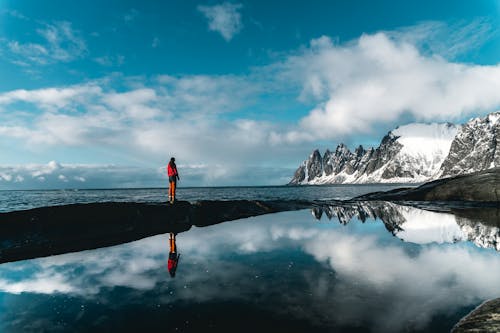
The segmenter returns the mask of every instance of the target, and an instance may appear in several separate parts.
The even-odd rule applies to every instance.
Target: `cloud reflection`
[[[471,246],[467,243],[417,245],[400,242],[388,235],[384,225],[368,218],[365,224],[357,223],[342,224],[314,222],[306,210],[267,215],[203,228],[196,228],[178,235],[177,242],[182,256],[176,279],[170,279],[167,271],[168,235],[161,235],[114,247],[0,265],[0,289],[5,293],[67,294],[89,300],[106,298],[109,292],[117,287],[128,287],[114,306],[118,308],[129,303],[173,304],[177,301],[192,302],[223,301],[227,300],[255,304],[266,310],[305,319],[323,326],[360,325],[370,327],[375,331],[398,332],[408,327],[423,328],[437,315],[448,315],[463,307],[474,305],[485,299],[500,296],[500,256],[496,252]]]

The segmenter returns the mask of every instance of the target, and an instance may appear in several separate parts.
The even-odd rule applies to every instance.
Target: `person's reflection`
[[[177,253],[176,238],[176,234],[171,232],[170,235],[169,240],[170,248],[168,262],[168,270],[172,278],[175,277],[176,270],[178,265],[180,254]]]

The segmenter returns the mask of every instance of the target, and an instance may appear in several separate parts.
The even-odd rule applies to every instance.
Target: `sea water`
[[[349,199],[356,196],[376,191],[383,191],[393,189],[402,186],[395,184],[368,184],[366,185],[339,185],[317,186],[273,186],[251,187],[197,187],[187,188],[179,187],[177,191],[177,199],[193,202],[199,200],[275,200],[279,199],[286,200],[310,200]],[[0,191],[0,212],[27,209],[46,206],[79,203],[110,202],[130,202],[159,203],[166,202],[168,198],[168,188],[147,188],[145,189],[102,189],[80,190],[54,190],[10,191],[6,190]]]

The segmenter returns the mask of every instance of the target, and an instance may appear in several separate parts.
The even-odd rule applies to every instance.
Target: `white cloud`
[[[497,110],[500,105],[500,66],[482,66],[451,61],[435,53],[442,47],[431,35],[432,45],[423,50],[423,42],[430,33],[443,28],[441,24],[428,23],[411,28],[366,35],[342,45],[325,36],[312,40],[309,45],[291,54],[280,55],[282,60],[253,70],[248,75],[156,75],[152,77],[126,77],[120,74],[69,86],[57,86],[31,90],[21,89],[0,93],[0,136],[25,145],[25,151],[45,152],[46,159],[54,159],[46,151],[59,148],[84,148],[90,151],[104,150],[115,151],[155,168],[173,155],[187,165],[206,165],[206,175],[193,174],[205,184],[214,184],[225,179],[243,178],[249,167],[257,165],[264,169],[271,164],[294,168],[310,150],[314,141],[320,139],[348,140],[352,136],[368,133],[378,138],[401,121],[452,121]],[[488,31],[480,22],[459,32],[457,36],[467,36],[472,31]],[[304,110],[295,117],[287,115],[287,107]],[[50,29],[45,38],[55,43],[59,38]],[[479,38],[470,45],[478,45]],[[52,48],[43,46],[50,53]]]
[[[52,161],[46,164],[29,164],[17,166],[0,166],[0,189],[31,189],[56,188],[61,189],[110,188],[165,187],[167,183],[165,165],[152,167],[130,167],[114,165],[92,164],[62,164]],[[249,185],[255,185],[255,179],[259,179],[259,184],[271,185],[287,183],[289,175],[293,172],[293,168],[247,166],[238,166],[219,164],[204,164],[192,165],[183,163],[178,165],[181,177],[181,186],[218,185],[244,184]],[[166,164],[170,156],[166,156],[164,164]]]
[[[17,116],[15,112],[8,115],[10,121],[0,127],[0,135],[23,140],[29,147],[52,146],[81,146],[96,145],[123,149],[133,154],[139,154],[163,163],[165,154],[174,154],[189,164],[224,164],[227,170],[252,160],[252,154],[272,154],[265,149],[271,141],[270,131],[275,126],[269,123],[238,117],[232,120],[223,120],[223,114],[237,112],[240,108],[250,106],[258,92],[254,85],[243,78],[230,76],[189,76],[183,77],[157,76],[152,84],[117,92],[110,88],[106,81],[62,88],[51,88],[35,90],[18,90],[0,94],[0,105],[12,111],[16,109],[16,103],[21,102],[36,110],[31,117]]]
[[[77,104],[89,103],[92,98],[101,94],[101,88],[95,84],[90,84],[76,85],[69,87],[47,88],[32,90],[19,89],[3,93],[0,94],[0,105],[6,105],[18,102],[23,102],[35,104],[36,106],[46,110],[52,110],[56,111]]]
[[[46,64],[47,60],[46,59],[49,53],[46,47],[39,44],[32,43],[28,43],[22,44],[17,41],[11,41],[8,43],[8,47],[12,53],[20,55],[25,58],[26,61],[35,62],[39,64]],[[18,64],[22,64],[22,62],[18,62]]]
[[[38,273],[32,279],[27,281],[25,280],[16,282],[0,280],[0,289],[13,294],[18,294],[26,292],[32,292],[46,294],[51,294],[56,292],[67,293],[72,292],[73,288],[70,283],[67,282],[64,274],[59,274],[50,270],[49,272],[44,272]]]
[[[497,34],[491,21],[486,18],[478,18],[470,22],[455,22],[447,23],[436,21],[430,21],[421,23],[417,25],[403,28],[391,31],[384,31],[389,37],[414,45],[425,54],[430,55],[436,54],[447,59],[453,59],[472,50],[478,49]]]
[[[157,101],[158,97],[154,89],[146,88],[138,89],[132,91],[121,93],[109,93],[104,96],[103,102],[115,110],[122,110],[131,118],[142,118],[140,119],[152,118],[160,114],[162,112],[158,109],[150,106],[149,105]]]
[[[146,186],[157,187],[164,185],[166,177],[163,173],[154,168],[138,168],[109,165],[62,164],[52,161],[46,164],[29,164],[17,166],[0,166],[0,189],[29,189],[52,188],[100,188],[104,187],[113,188],[142,187]]]
[[[317,104],[300,122],[300,129],[318,139],[339,138],[354,133],[369,133],[376,126],[382,124],[395,124],[404,116],[409,116],[418,121],[451,121],[482,112],[491,112],[500,106],[500,66],[484,66],[450,62],[437,55],[423,55],[416,46],[408,42],[404,38],[396,39],[385,33],[378,33],[371,35],[363,35],[359,39],[345,45],[335,45],[329,38],[324,36],[311,42],[311,46],[289,57],[279,67],[281,79],[298,83],[303,87],[299,99]]]
[[[205,16],[208,21],[209,26],[209,30],[219,32],[226,41],[230,41],[236,34],[240,32],[243,27],[241,20],[241,15],[239,11],[243,7],[242,4],[234,4],[225,2],[225,3],[212,6],[205,6],[201,5],[196,8]]]
[[[66,21],[63,21],[50,24],[44,24],[43,27],[36,30],[37,34],[42,38],[43,43],[28,42],[24,43],[18,41],[12,40],[7,43],[7,47],[10,52],[12,62],[25,66],[36,65],[45,65],[58,62],[69,62],[82,57],[87,53],[87,46],[85,41],[79,32],[73,29],[72,24]]]
[[[0,173],[0,180],[7,181],[5,182],[10,182],[12,179],[12,175],[11,175],[7,173]]]
[[[35,178],[41,176],[50,175],[54,173],[54,172],[62,169],[61,165],[55,161],[51,161],[46,165],[39,165],[35,167],[37,169],[35,169],[31,172],[31,176]],[[34,166],[29,167],[33,169]]]

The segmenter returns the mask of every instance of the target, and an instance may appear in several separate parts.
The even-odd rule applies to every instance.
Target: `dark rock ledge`
[[[451,331],[453,333],[480,333],[487,332],[489,333],[500,332],[500,298],[498,298],[493,300],[487,301],[482,304],[458,322]]]
[[[377,192],[368,194],[355,198],[357,200],[376,200],[399,201],[464,201],[487,202],[500,202],[500,167],[487,170],[454,177],[441,179],[426,183],[416,188],[405,188],[397,189],[385,192]]]
[[[177,202],[173,205],[167,204],[117,203],[113,202],[54,206],[4,213],[0,213],[0,263],[15,261],[85,250],[120,244],[159,234],[170,232],[180,233],[189,230],[193,225],[201,227],[248,217],[277,212],[301,209],[310,207],[309,203],[297,201],[256,201],[238,200],[236,201],[201,201],[192,204],[184,201]]]

